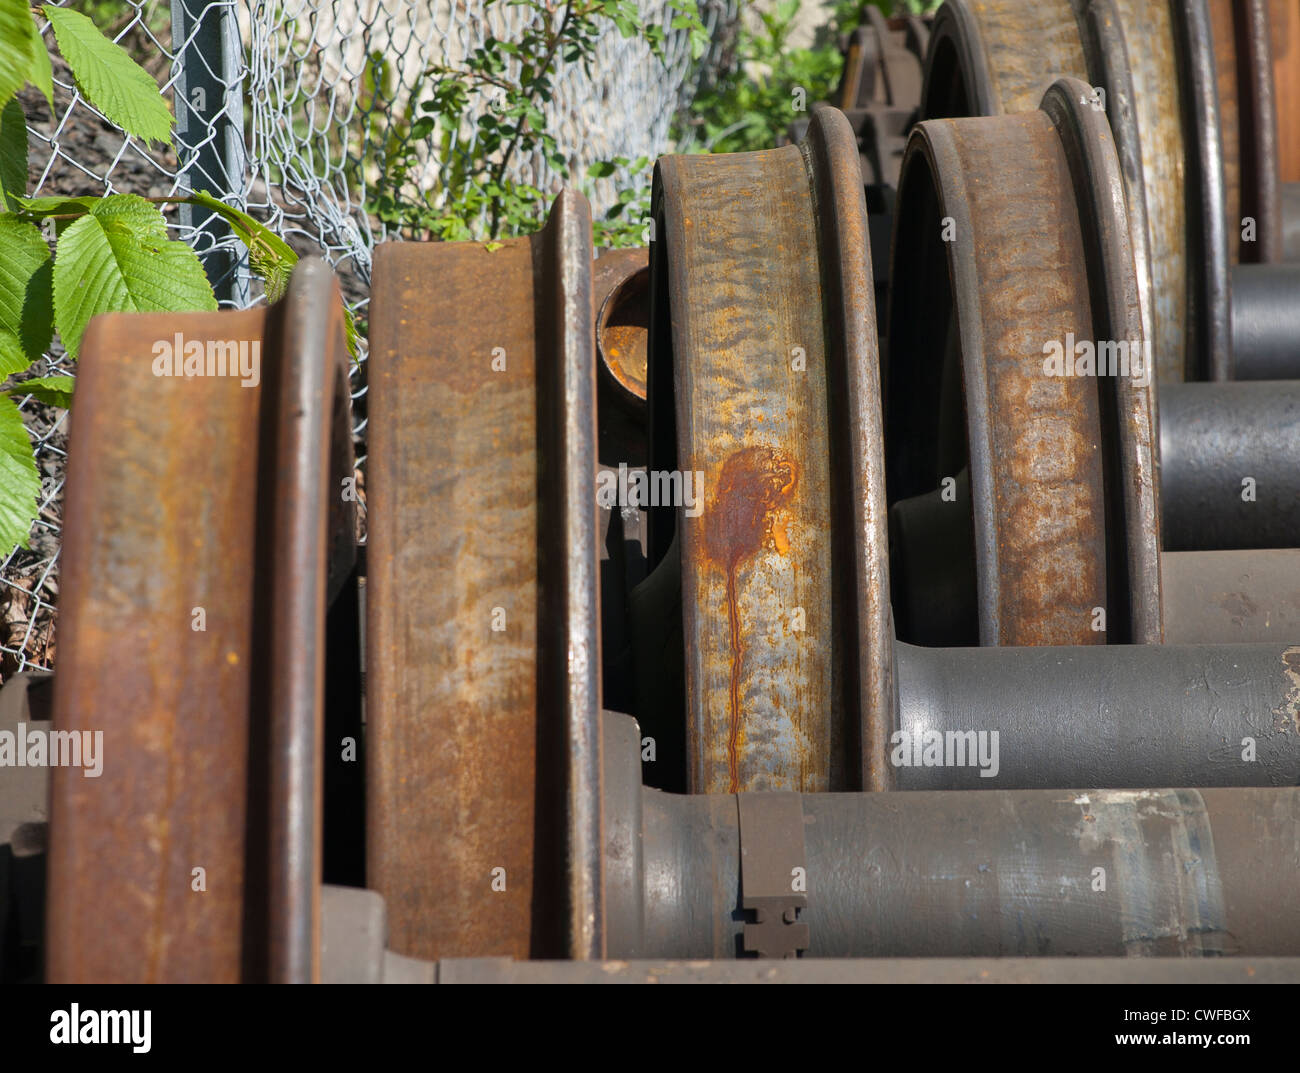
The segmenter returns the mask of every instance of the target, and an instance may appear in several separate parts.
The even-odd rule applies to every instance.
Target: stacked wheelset
[[[254,398],[212,388],[201,405],[264,453],[178,453],[158,461],[171,512],[200,518],[242,504],[246,553],[226,560],[182,526],[157,526],[149,553],[199,563],[209,621],[222,623],[173,678],[157,678],[152,656],[168,643],[146,580],[124,593],[120,563],[145,561],[113,524],[117,501],[93,491],[155,471],[108,439],[93,392],[75,436],[67,574],[88,594],[71,607],[75,645],[55,687],[55,726],[86,727],[105,717],[91,685],[116,674],[115,749],[136,756],[124,797],[56,771],[49,898],[51,975],[62,979],[452,979],[473,969],[447,959],[1042,958],[1037,968],[979,970],[1061,979],[1063,957],[1109,957],[1108,978],[1204,979],[1192,958],[1212,956],[1267,978],[1295,976],[1300,937],[1300,703],[1295,507],[1287,491],[1300,449],[1289,385],[1176,382],[1223,372],[1212,338],[1235,342],[1209,270],[1188,271],[1188,236],[1227,236],[1228,200],[1184,227],[1182,285],[1148,236],[1213,183],[1161,188],[1109,116],[1140,73],[1041,66],[1086,53],[1079,26],[1115,32],[1097,5],[948,5],[926,45],[925,102],[978,83],[1008,12],[1034,21],[1040,69],[1022,107],[962,107],[913,131],[901,162],[886,336],[878,325],[859,132],[834,108],[815,108],[801,143],[760,153],[660,160],[649,257],[594,254],[586,202],[561,193],[544,232],[491,250],[477,244],[407,244],[378,250],[371,309],[364,731],[320,732],[326,668],[293,652],[320,653],[339,464],[326,411],[342,335],[318,339],[338,300],[300,280],[289,342],[315,340],[327,363],[282,357],[272,390]],[[321,863],[320,788],[353,737],[364,742],[366,893],[319,885],[341,874]],[[83,361],[107,383],[140,360],[158,326],[124,317],[90,335]],[[184,900],[200,851],[225,865],[219,899]],[[1093,344],[1092,375],[1049,371],[1044,359],[1069,339]],[[1146,364],[1096,376],[1098,346],[1122,342]],[[232,762],[223,780],[176,781],[172,773],[210,762],[214,742]],[[1170,5],[1170,47],[1204,29],[1191,5]],[[1262,204],[1257,172],[1238,148],[1237,205]],[[1200,444],[1226,411],[1277,435],[1219,427],[1217,455]],[[186,325],[196,337],[262,333],[263,326],[224,322]],[[816,969],[825,979],[901,971],[894,962]],[[115,891],[113,930],[73,928]],[[1247,73],[1259,71],[1259,37],[1232,38]],[[192,586],[179,571],[163,602],[188,613]],[[1253,104],[1238,104],[1236,145],[1251,143]],[[174,687],[189,699],[183,727],[166,713]],[[236,802],[242,809],[216,828],[196,821]],[[256,727],[270,728],[269,766],[252,747]],[[121,847],[87,867],[89,844]]]

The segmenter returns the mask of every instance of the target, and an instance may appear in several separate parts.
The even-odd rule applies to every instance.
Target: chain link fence
[[[29,195],[126,193],[165,198],[203,189],[264,221],[300,253],[320,253],[336,268],[349,306],[364,322],[373,245],[394,236],[366,210],[375,185],[383,182],[386,165],[399,156],[417,161],[409,180],[428,190],[437,178],[438,159],[402,123],[432,64],[455,64],[493,35],[509,38],[538,13],[534,7],[484,0],[362,0],[350,5],[321,0],[62,0],[90,17],[149,70],[175,104],[176,148],[158,151],[122,134],[79,94],[67,67],[54,57],[55,108],[30,87],[20,95],[28,121]],[[576,178],[597,159],[655,157],[669,149],[669,124],[715,66],[737,18],[740,0],[702,0],[700,10],[713,44],[702,60],[692,62],[685,32],[669,31],[662,63],[641,38],[622,38],[612,26],[600,41],[589,70],[566,64],[556,78],[547,121]],[[67,413],[26,398],[20,403],[42,478],[40,514],[27,549],[18,549],[0,564],[0,679],[29,668],[52,669],[56,658],[56,614]],[[172,206],[167,213],[178,236],[198,250],[223,306],[245,307],[262,299],[242,249],[217,217],[189,206]],[[510,177],[553,193],[559,186],[555,171],[541,158],[513,160]],[[360,494],[364,508],[365,375],[363,360],[353,374]],[[623,168],[587,189],[597,214],[638,178]],[[75,366],[56,345],[26,376],[75,375]],[[639,0],[646,19],[664,19],[664,0]]]

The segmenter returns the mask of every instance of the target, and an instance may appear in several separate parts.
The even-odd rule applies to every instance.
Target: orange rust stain
[[[790,549],[784,522],[777,513],[786,506],[798,481],[797,463],[769,446],[745,447],[729,455],[723,463],[707,521],[706,538],[708,555],[726,574],[731,656],[729,707],[728,762],[731,793],[739,792],[738,751],[740,724],[740,673],[743,653],[737,599],[736,577],[740,564],[768,545],[783,555]]]

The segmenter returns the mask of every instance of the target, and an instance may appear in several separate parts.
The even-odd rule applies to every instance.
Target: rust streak
[[[790,498],[798,478],[797,463],[768,445],[749,446],[733,453],[723,462],[716,495],[708,515],[707,539],[710,556],[726,573],[731,659],[729,702],[728,764],[731,794],[739,790],[740,675],[743,655],[737,593],[737,571],[741,563],[768,545],[784,556],[789,547],[784,527],[777,515]]]

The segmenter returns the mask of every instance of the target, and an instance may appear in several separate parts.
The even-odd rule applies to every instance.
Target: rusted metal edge
[[[948,459],[961,452],[969,463],[969,443],[990,441],[987,407],[964,413],[966,447],[957,450],[940,435],[945,415],[951,419],[955,400],[944,401],[945,393],[963,395],[963,388],[987,394],[981,362],[973,363],[967,383],[961,375],[951,385],[949,365],[960,367],[962,360],[960,337],[983,338],[983,315],[979,302],[933,310],[927,295],[947,286],[955,293],[979,295],[980,277],[973,256],[953,257],[931,248],[942,236],[933,233],[933,224],[950,219],[953,237],[973,234],[971,204],[961,167],[950,167],[948,188],[941,191],[936,175],[937,162],[923,123],[912,131],[903,161],[891,249],[891,278],[911,278],[915,286],[892,288],[887,318],[890,344],[881,376],[882,383],[888,496],[891,503],[930,492],[946,472]],[[988,628],[995,637],[1000,629],[1000,611],[986,580],[998,574],[998,550],[995,542],[975,548],[975,575],[986,579],[975,594],[980,632]],[[992,501],[994,490],[990,472],[968,468],[972,500]],[[913,239],[907,233],[913,213],[923,213],[932,222]],[[962,8],[946,3],[936,20],[931,59],[945,11],[960,17]],[[943,351],[927,369],[922,352],[933,348]],[[915,180],[910,172],[924,167],[927,181]],[[924,421],[925,434],[916,435],[919,421]],[[928,395],[938,395],[939,405],[932,404]],[[896,582],[909,572],[895,572]]]
[[[406,956],[597,956],[601,948],[598,810],[591,805],[599,786],[599,669],[594,414],[595,361],[589,208],[579,194],[563,192],[542,232],[490,251],[478,243],[386,244],[376,251],[371,358],[370,538],[367,649],[367,877],[388,900],[393,948]],[[502,315],[482,318],[485,301]]]
[[[1147,207],[1147,193],[1142,164],[1141,147],[1127,45],[1117,14],[1107,0],[1093,0],[1086,9],[1080,30],[1087,62],[1089,78],[1106,93],[1106,116],[1111,128],[1124,188],[1126,213],[1129,221],[1129,239],[1135,266],[1142,339],[1148,341],[1159,370],[1154,283],[1151,255],[1151,233]]]
[[[271,982],[319,982],[320,897],[322,837],[324,631],[333,545],[342,534],[328,523],[336,517],[355,525],[342,481],[352,477],[351,430],[343,304],[334,274],[322,259],[308,257],[295,267],[285,298],[270,314],[282,348],[279,376],[272,399],[277,409],[274,456],[277,476],[272,521],[273,538],[270,721],[272,775],[269,786],[269,978]]]
[[[1072,3],[1055,22],[1043,23],[1043,11],[1004,0],[974,6],[966,0],[949,0],[936,18],[927,65],[922,115],[928,119],[1027,110],[1037,104],[1043,82],[1055,76],[1086,77],[1106,92],[1104,106],[1114,128],[1126,190],[1144,315],[1150,319],[1143,337],[1154,341],[1161,378],[1184,380],[1189,359],[1183,323],[1201,310],[1188,307],[1187,273],[1197,271],[1187,265],[1183,141],[1181,111],[1183,77],[1179,70],[1170,13],[1159,5],[1140,16],[1130,0],[1091,0],[1085,5]],[[1040,30],[1046,25],[1077,34],[1083,53],[1068,61],[1070,38],[1054,39],[1060,47],[1055,68],[1042,71],[1042,82],[1029,78],[1027,72],[1042,70],[1042,34],[1016,31],[1028,19]],[[1125,31],[1140,35],[1145,47],[1134,53],[1128,46]],[[1196,276],[1198,287],[1211,276]]]
[[[876,311],[867,220],[861,186],[852,182],[851,162],[856,150],[850,129],[832,109],[815,105],[807,147],[812,160],[827,317],[840,352],[830,355],[832,440],[833,480],[846,491],[843,504],[831,503],[837,523],[847,528],[852,549],[851,569],[856,601],[846,651],[857,656],[844,662],[848,689],[856,688],[862,789],[889,790],[892,769],[886,760],[894,700],[892,673],[894,628],[890,601],[888,522],[885,491],[884,430]]]
[[[1208,0],[1218,81],[1219,114],[1221,123],[1225,200],[1225,228],[1231,263],[1273,263],[1281,258],[1281,210],[1272,52],[1270,44],[1267,0]],[[1254,221],[1254,236],[1242,235],[1247,217]]]
[[[989,73],[989,67],[977,19],[965,3],[948,0],[937,12],[930,32],[925,61],[920,115],[922,119],[953,117],[963,115],[993,115],[1000,111]]]
[[[904,181],[934,184],[936,215],[910,221],[904,195],[894,249],[917,247],[948,263],[961,373],[974,528],[980,644],[1099,644],[1105,637],[1093,625],[1093,608],[1105,605],[1107,588],[1097,388],[1072,376],[1048,377],[1044,357],[1051,342],[1072,349],[1074,337],[1093,338],[1081,221],[1057,185],[1069,188],[1068,164],[1051,120],[1039,113],[987,118],[926,121],[912,135],[904,165]],[[904,375],[937,389],[944,376],[922,369],[904,372],[904,364],[952,361],[943,347],[918,350],[902,344],[900,324],[891,324],[891,362],[900,374],[887,405],[911,414],[920,403],[909,395]],[[930,439],[925,427],[895,416],[889,426],[905,433],[888,448],[900,454]],[[1015,197],[1006,195],[1012,177],[997,170],[1010,159],[1017,160]],[[900,484],[889,491],[894,500],[932,488],[905,489]],[[953,241],[943,242],[936,232],[951,218]],[[1045,274],[1058,282],[1050,291],[1040,288]],[[948,421],[962,420],[954,407]]]
[[[856,784],[859,698],[844,680],[878,653],[879,644],[855,647],[857,596],[844,592],[850,580],[868,584],[886,568],[859,573],[858,555],[872,523],[883,546],[883,516],[868,518],[866,474],[833,476],[831,464],[865,466],[860,457],[834,459],[829,445],[844,436],[836,427],[847,403],[831,388],[857,381],[859,392],[874,354],[864,203],[853,135],[841,113],[818,107],[801,147],[714,157],[665,157],[657,167],[655,209],[659,223],[651,264],[665,266],[668,298],[656,287],[652,323],[671,317],[671,351],[656,342],[651,366],[670,358],[675,373],[676,453],[683,471],[704,475],[704,512],[679,513],[688,708],[688,786],[695,791],[716,788],[774,789]],[[859,675],[874,688],[887,681],[888,663]],[[654,421],[658,378],[652,366],[649,379]],[[868,418],[867,402],[857,397],[854,412]]]
[[[1180,53],[1184,112],[1190,132],[1185,175],[1185,223],[1187,239],[1187,324],[1186,347],[1189,379],[1225,380],[1232,379],[1229,316],[1230,293],[1228,242],[1226,228],[1223,130],[1219,112],[1218,80],[1210,16],[1206,0],[1187,0],[1170,6],[1175,41]]]
[[[1248,150],[1244,128],[1250,111],[1248,76],[1243,67],[1245,42],[1239,42],[1232,0],[1208,0],[1214,51],[1224,184],[1224,218],[1231,262],[1236,264],[1254,243],[1243,243],[1240,232],[1242,216],[1249,214],[1243,209],[1243,201],[1254,200],[1245,187],[1244,171]]]
[[[97,745],[103,771],[91,779],[74,767],[53,768],[46,974],[51,981],[151,982],[315,979],[318,942],[321,647],[329,553],[326,498],[331,458],[350,476],[353,468],[334,453],[328,422],[337,411],[338,359],[343,351],[341,309],[324,265],[306,260],[295,269],[288,300],[266,310],[185,314],[114,314],[93,319],[83,344],[68,483],[61,624],[68,650],[54,688],[55,727]],[[125,392],[143,403],[146,424],[124,424],[117,402]],[[296,337],[296,325],[313,325],[311,336]]]
[[[1122,547],[1112,540],[1108,552],[1108,578],[1113,582],[1108,604],[1126,606],[1128,622],[1115,633],[1133,643],[1161,643],[1163,632],[1160,566],[1161,537],[1158,477],[1154,370],[1144,364],[1142,376],[1121,375],[1098,377],[1104,407],[1113,407],[1112,442],[1103,446],[1118,466],[1108,474],[1107,533],[1122,534]],[[1052,120],[1067,155],[1086,248],[1096,338],[1128,341],[1131,360],[1135,345],[1143,364],[1152,357],[1143,329],[1136,272],[1120,169],[1109,124],[1101,113],[1079,102],[1087,99],[1089,86],[1077,79],[1057,79],[1044,96],[1041,107]]]
[[[1082,74],[1084,62],[1078,25],[1081,0],[1039,0],[1033,4],[1017,0],[957,0],[968,16],[953,23],[957,32],[969,32],[969,23],[977,24],[979,48],[970,47],[970,57],[983,65],[983,71],[962,71],[965,82],[988,80],[992,94],[991,107],[967,115],[1009,114],[1034,110],[1051,80],[1062,75]]]
[[[1143,178],[1142,222],[1147,230],[1147,261],[1151,275],[1152,338],[1160,379],[1183,380],[1195,374],[1188,338],[1205,338],[1192,321],[1204,311],[1188,302],[1194,292],[1188,278],[1199,270],[1188,262],[1188,205],[1185,171],[1194,165],[1184,126],[1187,72],[1180,71],[1176,5],[1150,5],[1140,0],[1091,0],[1087,19],[1099,29],[1084,45],[1101,44],[1101,54],[1087,50],[1088,70],[1106,70],[1113,78],[1107,88],[1107,112],[1124,116],[1123,109],[1132,108],[1133,124],[1112,122],[1127,184],[1133,177],[1127,165],[1129,140]],[[1111,87],[1128,96],[1113,110]],[[1130,218],[1136,222],[1132,207],[1136,192],[1129,186]]]
[[[1243,245],[1242,262],[1275,263],[1283,259],[1283,231],[1276,98],[1268,0],[1246,0],[1243,4],[1233,6],[1238,38],[1236,51],[1240,83],[1244,77],[1247,92],[1239,95],[1239,127],[1242,147],[1241,161],[1243,215],[1253,215],[1257,223],[1257,242]],[[1229,220],[1227,224],[1230,229],[1241,222]]]
[[[596,353],[592,306],[592,231],[590,209],[585,197],[565,190],[556,199],[541,239],[543,301],[539,310],[546,331],[544,352],[555,366],[538,370],[541,535],[539,545],[542,580],[538,657],[543,686],[538,705],[553,708],[543,730],[562,735],[565,921],[562,940],[571,959],[603,957],[601,803],[600,650],[598,550],[599,508],[591,489],[596,469]]]

